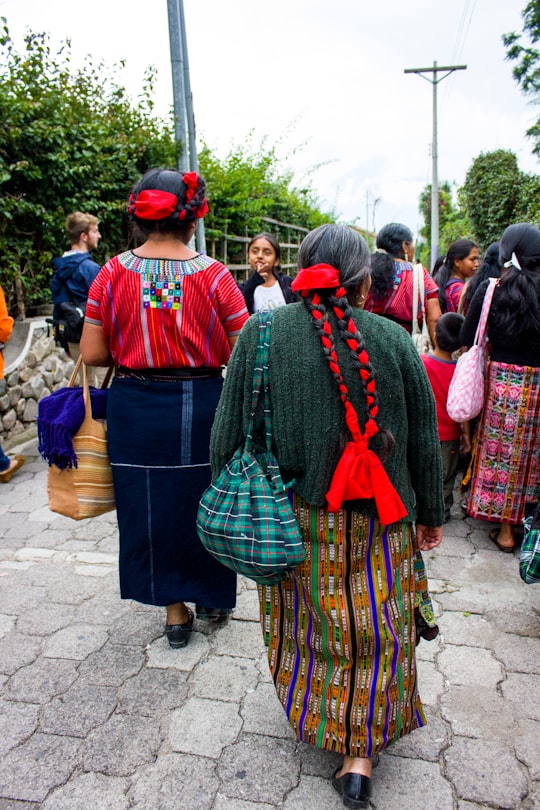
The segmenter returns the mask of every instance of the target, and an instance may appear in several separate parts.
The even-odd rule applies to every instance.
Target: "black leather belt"
[[[141,381],[154,381],[165,382],[184,381],[198,379],[210,379],[222,377],[222,369],[205,367],[160,368],[130,369],[122,366],[118,366],[116,372],[116,377],[134,379]]]

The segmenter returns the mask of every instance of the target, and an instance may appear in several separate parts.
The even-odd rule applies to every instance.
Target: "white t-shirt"
[[[256,287],[254,293],[254,312],[272,310],[286,304],[284,296],[278,281],[271,287],[266,287],[261,284]]]

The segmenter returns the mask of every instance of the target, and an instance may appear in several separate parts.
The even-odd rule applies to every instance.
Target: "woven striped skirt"
[[[109,453],[112,467],[120,538],[120,586],[122,598],[135,600],[142,603],[164,606],[183,601],[195,602],[208,607],[233,608],[236,600],[236,575],[211,557],[199,541],[196,530],[196,516],[200,497],[210,482],[209,436],[222,386],[222,378],[143,382],[133,379],[115,378],[109,392],[107,414]]]
[[[295,495],[294,506],[307,550],[306,561],[279,585],[259,587],[261,619],[270,667],[279,699],[299,740],[324,749],[355,757],[371,756],[426,722],[416,686],[414,611],[415,591],[410,523],[384,527],[376,520],[348,510],[332,513],[310,505]]]
[[[496,522],[504,520],[514,525],[520,525],[525,513],[526,502],[538,500],[540,488],[540,369],[490,361],[488,365],[485,405],[476,427],[471,486],[467,502],[467,511],[470,516]]]

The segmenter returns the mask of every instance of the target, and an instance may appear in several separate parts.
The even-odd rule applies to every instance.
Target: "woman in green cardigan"
[[[270,666],[278,696],[299,740],[345,755],[343,763],[331,780],[347,807],[366,807],[371,793],[371,757],[426,721],[416,685],[414,605],[415,601],[414,550],[430,550],[441,543],[444,511],[440,455],[434,401],[426,372],[408,334],[399,326],[359,308],[370,286],[369,251],[362,237],[348,226],[324,225],[308,234],[297,255],[300,271],[293,285],[303,302],[278,309],[273,316],[269,353],[269,371],[274,449],[285,480],[294,479],[291,498],[307,551],[305,562],[278,585],[259,587],[261,619]],[[211,460],[214,477],[243,442],[250,414],[252,381],[259,327],[257,314],[246,323],[231,358],[211,437]],[[260,420],[259,431],[261,449],[265,446]]]

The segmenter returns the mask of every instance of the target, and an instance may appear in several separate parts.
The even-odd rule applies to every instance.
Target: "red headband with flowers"
[[[322,331],[322,343],[327,350],[330,368],[337,380],[340,396],[345,408],[346,423],[352,438],[347,444],[335,470],[326,497],[329,512],[341,509],[343,501],[374,498],[380,521],[383,525],[388,525],[404,518],[408,513],[376,453],[369,448],[369,441],[379,430],[376,418],[378,410],[374,377],[369,372],[369,357],[365,348],[360,349],[356,336],[357,328],[351,317],[346,324],[350,336],[346,341],[349,349],[356,351],[361,365],[359,371],[367,393],[368,418],[363,433],[360,427],[357,413],[350,400],[349,392],[342,375],[332,337],[331,327],[327,314],[316,308],[322,300],[316,292],[312,297],[313,308],[311,314],[320,324]],[[336,298],[346,296],[346,290],[340,283],[338,270],[327,264],[320,264],[300,270],[292,285],[293,290],[298,290],[304,298],[313,290],[336,288]],[[337,304],[333,309],[339,320],[345,320],[345,313]]]

